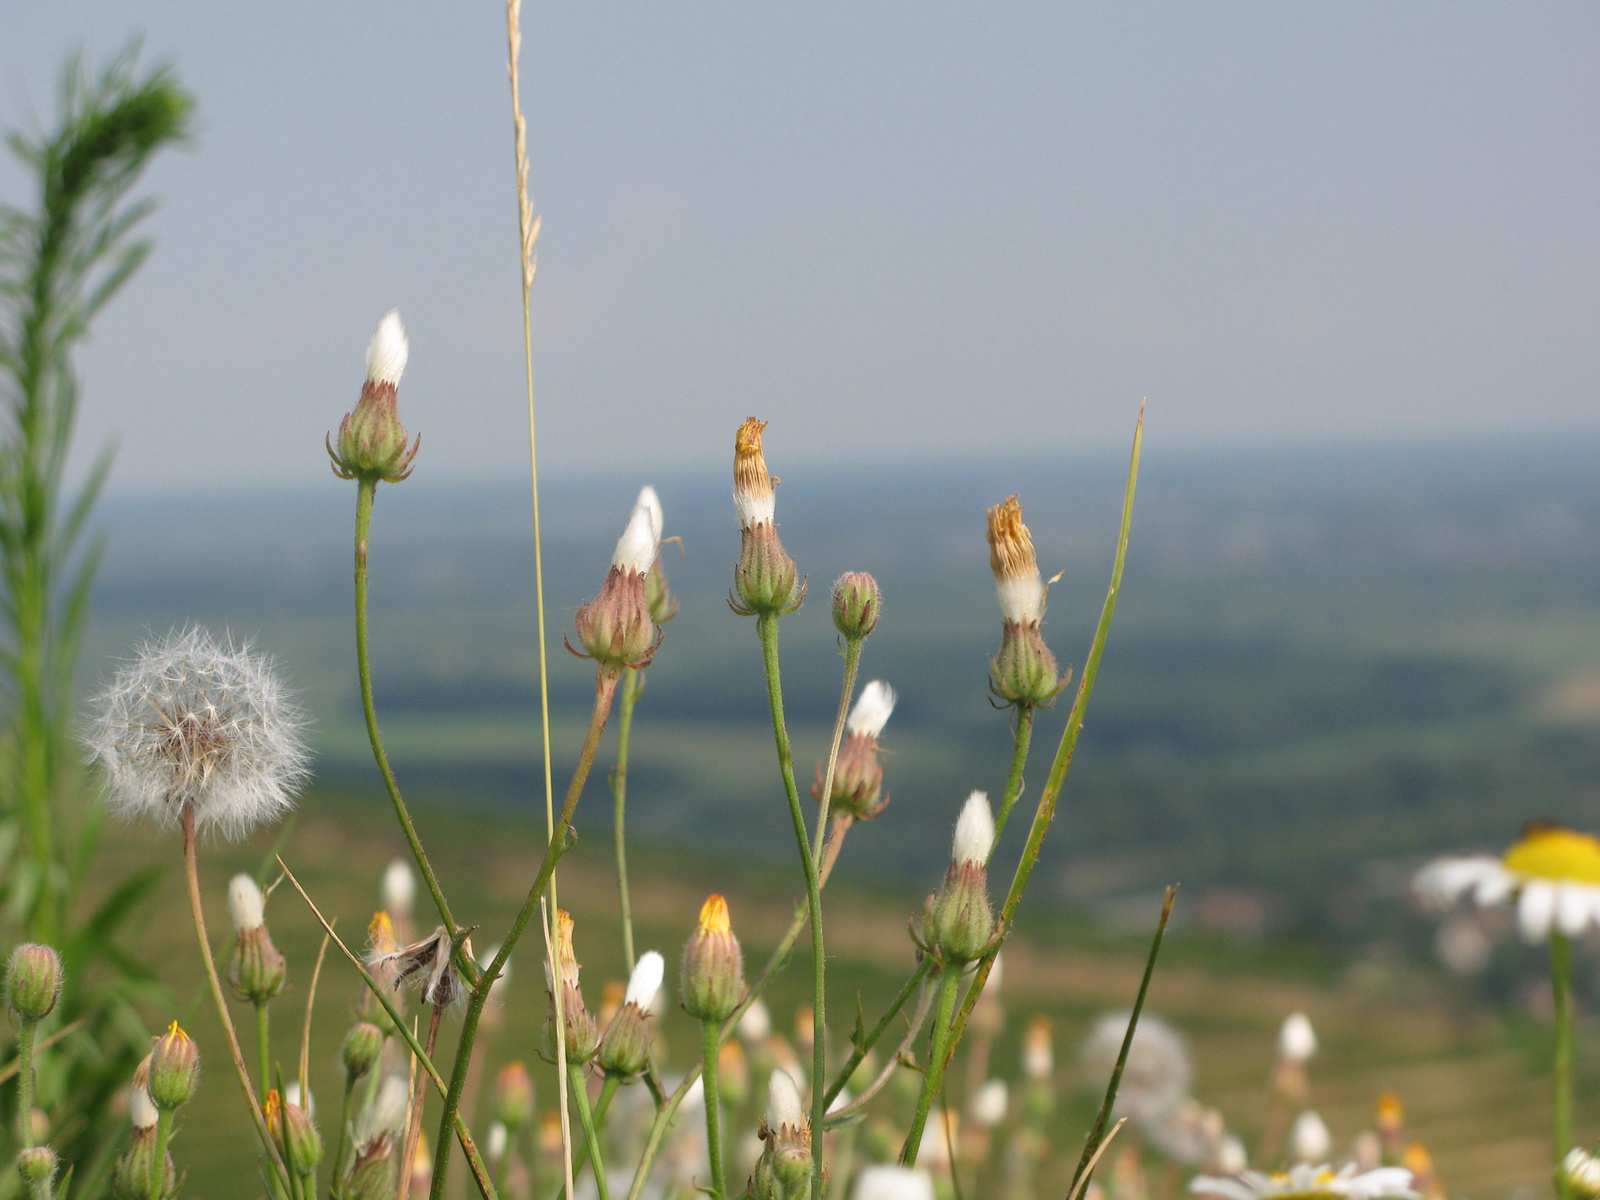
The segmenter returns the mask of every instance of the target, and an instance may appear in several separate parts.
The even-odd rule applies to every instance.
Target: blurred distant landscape
[[[1600,823],[1600,440],[1557,443],[1148,458],[1138,498],[1126,582],[1083,740],[1039,877],[1061,910],[1114,927],[1145,928],[1161,884],[1183,880],[1188,923],[1245,940],[1297,931],[1356,946],[1389,926],[1412,866],[1430,851],[1505,845],[1529,816]],[[901,699],[888,731],[890,810],[853,838],[841,871],[926,887],[942,864],[956,810],[970,787],[1000,791],[1010,746],[1006,718],[984,696],[986,662],[1000,633],[983,534],[983,507],[1020,491],[1045,574],[1064,573],[1052,590],[1045,634],[1063,664],[1081,661],[1107,582],[1125,461],[1117,454],[1063,461],[944,463],[914,473],[783,469],[779,523],[813,590],[805,609],[783,623],[785,690],[803,772],[822,754],[840,683],[826,589],[842,569],[871,570],[885,590],[885,617],[866,648],[862,677],[890,680]],[[724,603],[738,540],[723,478],[555,479],[543,498],[558,783],[579,742],[593,671],[560,647],[576,606],[597,590],[639,482],[658,486],[667,514],[667,570],[683,605],[648,676],[636,723],[629,828],[650,843],[787,860],[787,818],[779,797],[753,627]],[[411,482],[380,488],[372,543],[375,682],[391,756],[418,799],[540,817],[532,537],[526,485],[434,486],[423,468]],[[119,496],[106,508],[110,547],[97,591],[86,671],[96,677],[139,636],[190,620],[228,629],[280,657],[314,717],[320,785],[377,793],[355,691],[349,615],[353,490],[334,481],[296,494]],[[1041,719],[1030,782],[1041,781],[1067,706]],[[607,836],[610,806],[596,778],[579,829]]]

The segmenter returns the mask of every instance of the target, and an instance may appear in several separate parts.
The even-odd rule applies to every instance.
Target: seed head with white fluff
[[[974,790],[970,795],[959,816],[953,841],[952,861],[956,863],[986,863],[993,846],[995,835],[994,821],[986,793]]]
[[[116,673],[109,687],[96,698],[86,742],[92,757],[107,771],[107,806],[126,817],[146,817],[162,828],[175,828],[189,815],[198,833],[214,831],[235,839],[261,824],[282,818],[308,776],[309,755],[301,739],[306,720],[274,673],[270,660],[226,639],[220,641],[196,625],[143,645]]]
[[[411,916],[416,892],[416,881],[410,863],[403,859],[395,858],[387,865],[382,877],[380,892],[382,906],[390,915],[392,919],[403,919]]]
[[[251,876],[242,873],[233,877],[229,884],[228,907],[231,920],[236,932],[241,933],[262,927],[264,923],[264,900],[261,890]]]
[[[931,1177],[926,1171],[895,1165],[873,1165],[864,1168],[858,1176],[852,1200],[934,1200],[935,1191]]]
[[[664,958],[658,951],[649,951],[640,956],[630,976],[625,995],[625,1003],[635,1004],[644,1014],[652,1013],[664,978]]]
[[[880,680],[873,680],[865,686],[850,713],[847,723],[849,734],[875,738],[880,735],[892,713],[897,699],[897,694],[891,686]]]
[[[409,354],[409,343],[397,309],[391,309],[383,318],[368,347],[366,359],[366,376],[369,381],[397,386],[407,365]]]
[[[942,886],[925,904],[923,927],[925,939],[945,963],[964,964],[981,957],[993,936],[995,921],[987,890],[986,864],[995,839],[994,823],[985,792],[973,791],[963,807],[954,833],[951,862]]]

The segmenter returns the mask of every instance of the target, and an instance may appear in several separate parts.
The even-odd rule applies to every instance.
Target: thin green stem
[[[901,1165],[911,1166],[915,1164],[932,1102],[939,1093],[943,1081],[948,1047],[962,970],[958,966],[947,964],[942,968],[937,1012],[930,1038],[929,1056],[915,1114],[899,1157]]]
[[[1021,897],[1036,864],[1072,760],[1094,686],[1120,590],[1126,558],[1142,445],[1142,405],[1133,440],[1112,577],[1071,708],[1026,841],[998,921],[999,937],[979,962],[955,1023],[951,1045],[957,1047],[1005,938],[1009,935]]]
[[[621,1081],[618,1076],[607,1074],[602,1085],[602,1090],[593,1110],[593,1118],[597,1133],[603,1130],[605,1120],[610,1104]],[[574,1173],[580,1172],[587,1161],[589,1153],[589,1146],[587,1142],[580,1148],[574,1159]]]
[[[345,1156],[349,1140],[348,1135],[351,1116],[351,1101],[357,1079],[347,1074],[341,1106],[338,1135],[334,1154],[331,1161],[332,1177],[336,1180],[342,1178],[345,1167]],[[371,1073],[377,1075],[376,1062]]]
[[[561,857],[570,845],[566,834],[593,762],[618,684],[617,672],[602,669],[597,676],[596,696],[589,727],[558,821],[537,875],[497,954],[482,974],[471,992],[440,1122],[439,1147],[430,1189],[430,1200],[441,1200],[450,1157],[448,1136],[456,1119],[478,1025],[492,983],[500,975],[510,954],[529,923]]]
[[[924,956],[883,1015],[859,1045],[855,1047],[833,1083],[827,1089],[824,1099],[824,1109],[829,1108],[876,1043],[877,1043],[929,973],[934,965],[932,956]]]
[[[832,735],[820,799],[820,809],[815,832],[812,857],[815,862],[821,862],[828,824],[832,789],[840,746],[854,690],[864,639],[849,639],[846,644],[844,673],[840,702]]]
[[[182,817],[183,848],[192,922],[194,927],[211,995],[228,1044],[231,1059],[259,1139],[276,1173],[274,1178],[281,1182],[287,1180],[288,1175],[273,1139],[267,1128],[262,1110],[250,1081],[239,1042],[222,989],[206,931],[199,887],[194,828],[194,815],[192,807],[185,807]]]
[[[158,1110],[155,1149],[148,1176],[147,1191],[149,1200],[164,1200],[162,1193],[162,1185],[164,1181],[164,1165],[172,1127],[173,1111],[163,1109]]]
[[[19,1046],[18,1051],[19,1073],[18,1111],[17,1115],[19,1142],[23,1149],[33,1148],[32,1112],[34,1105],[34,1054],[38,1021],[24,1020],[19,1023]]]
[[[1553,1118],[1555,1175],[1559,1192],[1565,1197],[1570,1191],[1564,1181],[1563,1162],[1571,1147],[1573,1033],[1573,1014],[1569,940],[1560,930],[1551,930],[1551,959],[1554,1007],[1555,1041],[1552,1069],[1553,1087]]]
[[[368,555],[371,520],[377,480],[373,478],[361,478],[358,483],[355,541],[355,613],[359,684],[365,721],[373,754],[403,833],[443,922],[452,938],[456,937],[458,928],[430,862],[423,848],[387,757],[379,728],[372,691],[368,627]],[[469,980],[475,977],[472,966],[463,966],[462,970]],[[470,964],[470,957],[463,953],[456,956]]]
[[[702,1078],[704,1082],[704,1100],[707,1147],[711,1176],[711,1193],[716,1200],[724,1200],[726,1193],[725,1174],[720,1129],[718,1064],[720,1047],[720,1023],[714,1020],[702,1020]]]
[[[596,1123],[590,1105],[581,1067],[576,1064],[568,1064],[569,1094],[573,1097],[585,1139],[585,1148],[589,1149],[599,1200],[609,1200],[609,1193],[605,1171],[603,1148],[599,1141]],[[574,1171],[578,1170],[575,1162]]]
[[[626,794],[632,715],[638,691],[638,671],[629,667],[624,673],[618,710],[616,764],[610,778],[614,802],[614,836],[624,954],[630,975],[635,965],[635,956],[626,857],[625,826]]]
[[[997,845],[1011,811],[1020,798],[1023,785],[1023,773],[1030,748],[1035,709],[1032,704],[1025,703],[1018,706],[1016,713],[1014,735],[1014,752],[1006,787],[995,820],[995,845]]]
[[[826,964],[818,871],[807,833],[794,776],[791,750],[785,722],[779,663],[778,616],[774,613],[762,613],[756,620],[763,651],[763,657],[777,757],[794,828],[806,885],[813,954],[813,1004],[814,1022],[812,1079],[826,1079],[826,1017],[825,976]],[[819,1152],[813,1156],[811,1200],[821,1200],[823,1156]],[[821,1129],[825,1113],[821,1092],[814,1089],[812,1127]],[[826,825],[819,822],[819,838]]]
[[[266,1003],[257,1001],[254,1005],[258,1064],[258,1077],[264,1094],[270,1087],[270,1056],[269,1023]]]

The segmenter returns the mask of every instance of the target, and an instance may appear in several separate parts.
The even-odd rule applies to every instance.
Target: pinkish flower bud
[[[243,1001],[255,1004],[264,1003],[283,992],[287,978],[287,964],[285,956],[276,948],[264,924],[240,931],[228,967],[228,980],[236,995]]]
[[[849,641],[860,641],[869,635],[877,624],[881,611],[881,591],[872,575],[861,572],[849,572],[839,577],[834,586],[832,604],[833,621],[839,633]]]
[[[625,1079],[638,1075],[649,1066],[652,1040],[649,1018],[663,979],[664,961],[659,952],[651,951],[641,956],[632,973],[623,1004],[608,1023],[596,1059],[607,1073]]]
[[[368,349],[366,381],[357,405],[341,422],[337,449],[329,436],[326,442],[335,473],[342,478],[398,482],[408,477],[420,443],[420,436],[408,447],[408,435],[397,413],[396,391],[408,358],[409,347],[397,310],[391,310],[383,319]]]
[[[533,1083],[525,1064],[520,1061],[514,1061],[502,1067],[496,1078],[491,1107],[495,1119],[513,1131],[520,1131],[532,1123],[535,1113],[535,1096]]]
[[[734,498],[742,533],[741,554],[736,568],[734,593],[729,604],[741,615],[775,616],[796,611],[802,605],[806,589],[795,563],[782,546],[775,525],[775,487],[777,479],[769,475],[762,450],[762,433],[766,423],[749,417],[736,432]]]
[[[974,791],[964,807],[956,828],[951,863],[942,888],[927,900],[924,917],[924,937],[945,963],[961,965],[980,957],[992,939],[995,922],[987,891],[986,863],[993,846],[994,826],[985,793]]]
[[[547,993],[551,1000],[546,1029],[546,1052],[552,1061],[557,1057],[555,1037],[555,987],[561,987],[561,1017],[565,1042],[565,1053],[568,1064],[582,1064],[594,1057],[599,1046],[599,1035],[595,1020],[586,1008],[579,984],[580,967],[575,957],[573,945],[573,918],[564,910],[557,910],[555,953],[559,979],[552,977],[549,962],[545,966]]]
[[[200,1063],[198,1047],[174,1020],[164,1035],[153,1040],[149,1062],[148,1095],[159,1111],[172,1111],[190,1100],[197,1089]]]
[[[712,894],[701,908],[697,930],[686,945],[683,957],[682,1005],[690,1015],[702,1020],[722,1021],[727,1019],[743,1000],[745,989],[741,947],[732,932],[727,903],[721,895]]]
[[[6,981],[6,999],[19,1023],[28,1024],[36,1023],[53,1012],[59,997],[62,984],[62,973],[59,955],[51,946],[30,943],[18,946],[13,952],[7,968]]]
[[[53,1178],[58,1165],[56,1153],[48,1146],[41,1145],[20,1151],[17,1157],[17,1169],[21,1178],[35,1194],[51,1195],[48,1187],[41,1189],[34,1185],[48,1184]]]
[[[575,619],[576,632],[587,656],[596,660],[602,668],[617,670],[648,665],[663,634],[656,623],[647,594],[646,578],[656,560],[660,533],[660,507],[651,488],[644,489],[614,553],[613,565],[598,597],[580,607]]]

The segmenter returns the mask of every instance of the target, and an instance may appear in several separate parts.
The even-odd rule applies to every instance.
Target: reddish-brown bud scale
[[[880,590],[872,575],[861,572],[847,572],[835,582],[832,600],[832,616],[836,628],[847,640],[858,641],[868,636],[874,629],[880,616],[882,603]]]
[[[576,634],[587,655],[601,665],[618,669],[648,665],[663,634],[653,615],[647,595],[645,577],[630,569],[612,567],[598,597],[580,606],[575,619]]]
[[[806,589],[794,560],[784,549],[773,522],[765,522],[742,530],[740,558],[736,567],[733,608],[742,615],[780,615],[796,612],[803,602]]]
[[[851,734],[842,741],[836,763],[829,810],[859,821],[873,820],[882,813],[888,802],[882,795],[883,771],[883,752],[875,737],[865,734]],[[812,790],[812,797],[820,801],[826,763],[819,761]]]

